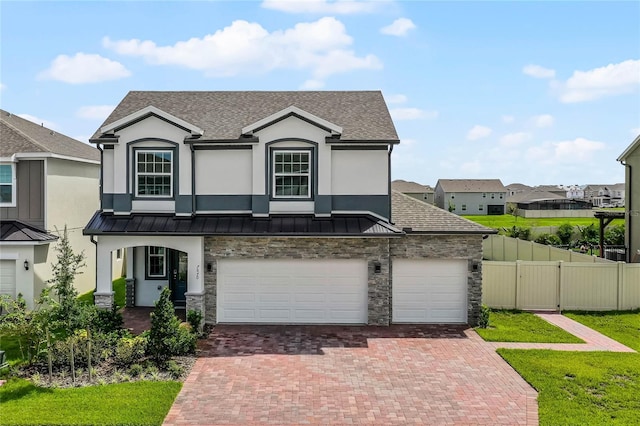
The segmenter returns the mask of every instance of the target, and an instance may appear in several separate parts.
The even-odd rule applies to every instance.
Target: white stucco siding
[[[331,182],[331,150],[325,143],[325,137],[330,136],[330,133],[312,124],[294,117],[289,117],[254,133],[259,139],[259,145],[253,149],[253,194],[265,194],[265,144],[278,140],[282,141],[268,146],[281,148],[292,147],[299,148],[314,147],[308,143],[297,141],[295,139],[304,139],[317,144],[318,168],[318,194],[330,194]]]
[[[314,205],[313,201],[270,201],[269,211],[272,213],[313,213],[314,209]]]
[[[190,133],[155,117],[149,117],[117,132],[119,139],[113,150],[114,162],[110,177],[105,174],[105,178],[113,180],[113,193],[132,193],[134,182],[134,176],[127,168],[127,146],[129,150],[130,161],[134,162],[132,148],[173,148],[177,146],[180,163],[177,168],[179,181],[179,194],[186,195],[191,194],[191,168],[190,147],[184,144],[184,138]],[[130,188],[127,188],[127,177],[129,173]],[[170,141],[175,143],[162,142],[161,139]],[[135,141],[139,141],[131,145],[127,144]],[[141,141],[143,139],[152,139]]]
[[[99,180],[100,166],[96,164],[90,164],[73,161],[50,158],[47,160],[46,175],[46,226],[49,231],[56,233],[56,228],[61,234],[66,224],[70,244],[76,254],[84,252],[86,267],[82,268],[81,273],[75,277],[74,284],[80,295],[95,288],[95,245],[90,241],[90,237],[82,235],[82,230],[96,211],[100,208],[99,191]],[[55,261],[55,254],[54,259],[49,261],[41,273],[45,274],[45,270],[50,270],[49,264]],[[43,281],[50,277],[50,273],[42,277]],[[50,246],[55,247],[56,243]]]
[[[110,149],[105,149],[107,150],[103,150],[102,159],[103,181],[102,186],[103,192],[108,193],[114,193],[114,150]]]
[[[112,260],[111,252],[120,248],[129,247],[142,247],[136,252],[144,254],[144,246],[151,246],[166,247],[186,252],[188,256],[188,293],[202,293],[204,289],[204,260],[203,237],[195,236],[191,237],[181,236],[98,236],[98,263],[97,292],[103,294],[111,292],[112,288],[111,280]],[[134,275],[139,273],[136,266]]]
[[[253,175],[252,166],[253,161],[252,150],[200,150],[196,152],[195,161],[196,179],[196,194],[203,195],[240,195],[252,193],[252,179]]]
[[[377,150],[373,151],[359,150],[336,150],[331,153],[332,157],[331,182],[331,194],[336,195],[384,195],[388,193],[388,154],[386,150]]]
[[[132,200],[132,212],[175,212],[175,202],[172,200],[167,201],[155,200]]]

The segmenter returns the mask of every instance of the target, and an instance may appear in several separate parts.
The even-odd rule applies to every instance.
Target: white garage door
[[[15,276],[16,260],[0,260],[0,294],[5,294],[14,297],[16,296],[15,292],[16,286]]]
[[[392,299],[393,305],[392,322],[397,323],[467,323],[467,260],[410,260],[398,259],[393,261],[392,284]]]
[[[360,324],[367,322],[367,265],[365,260],[308,260],[227,259],[218,261],[217,284],[217,321],[223,323],[279,323]]]

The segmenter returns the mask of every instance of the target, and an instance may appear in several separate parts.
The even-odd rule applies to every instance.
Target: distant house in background
[[[533,188],[530,186],[524,184],[518,183],[513,183],[506,186],[507,192],[507,197],[513,196],[520,193],[531,191]]]
[[[398,191],[414,198],[425,202],[433,205],[435,203],[435,199],[434,195],[435,193],[433,188],[427,185],[423,185],[415,182],[410,181],[398,180],[394,180],[391,184],[392,190]]]
[[[616,183],[618,184],[596,185],[592,184],[585,187],[584,192],[584,199],[591,202],[596,207],[625,206],[625,183]]]
[[[436,185],[435,194],[436,206],[459,215],[500,215],[505,214],[506,206],[507,190],[499,179],[439,179]]]
[[[626,183],[625,192],[625,243],[627,255],[627,261],[635,263],[640,262],[640,134],[616,160],[625,166],[625,179]]]
[[[80,294],[95,288],[95,247],[87,237],[82,236],[82,228],[99,205],[98,191],[99,187],[100,156],[98,149],[0,109],[0,218],[1,222],[0,243],[0,293],[15,296],[21,292],[30,307],[52,275],[50,265],[56,261],[55,242],[66,225],[70,242],[75,254],[84,251],[86,266],[75,279],[75,285]]]
[[[566,198],[571,199],[584,199],[584,186],[576,185],[572,185],[565,187],[566,191]]]
[[[518,216],[530,218],[557,217],[593,217],[592,204],[586,201],[566,198],[566,197],[555,192],[543,191],[537,187],[530,191],[514,195],[507,198],[508,209],[513,212]]]
[[[566,198],[567,188],[561,185],[540,185],[533,188],[533,189],[540,192],[546,192],[550,193],[555,194],[562,197],[562,198]]]

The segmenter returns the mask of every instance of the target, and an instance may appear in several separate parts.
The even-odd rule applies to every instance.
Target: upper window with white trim
[[[311,193],[310,189],[311,183],[311,151],[274,151],[273,158],[273,194],[275,198],[311,198]]]
[[[138,150],[136,153],[136,196],[143,197],[173,197],[173,151],[145,150]]]
[[[11,164],[0,164],[0,206],[7,206],[11,207],[16,205],[16,189],[15,168],[15,164],[9,163]]]

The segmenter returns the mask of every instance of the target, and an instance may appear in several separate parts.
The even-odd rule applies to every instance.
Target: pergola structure
[[[625,211],[605,211],[601,210],[595,212],[594,215],[595,218],[599,219],[599,239],[600,257],[604,259],[604,232],[606,227],[615,219],[625,219]]]

